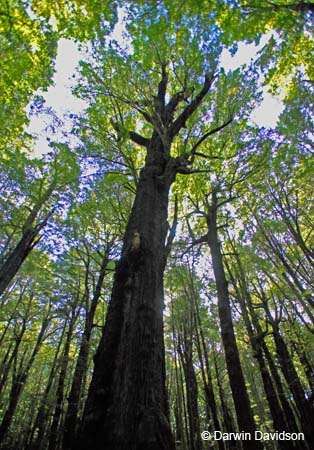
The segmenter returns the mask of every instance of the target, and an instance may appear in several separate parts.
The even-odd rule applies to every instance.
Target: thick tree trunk
[[[224,270],[221,250],[218,238],[217,221],[217,198],[214,192],[212,196],[213,201],[207,215],[208,235],[208,244],[210,249],[217,292],[219,317],[220,321],[221,332],[230,384],[238,422],[239,430],[250,433],[252,440],[246,440],[242,441],[243,450],[259,450],[262,448],[260,443],[254,440],[254,437],[256,428],[249,399],[246,388],[233,326],[227,280]]]
[[[95,358],[95,368],[85,411],[83,432],[76,448],[84,449],[89,448],[107,450],[166,450],[175,449],[169,426],[164,374],[163,316],[163,274],[166,262],[165,249],[165,241],[168,228],[167,219],[168,197],[169,188],[172,180],[160,179],[165,169],[163,159],[163,146],[156,134],[151,140],[146,166],[142,171],[134,204],[126,233],[121,259],[117,264],[111,301],[108,307],[107,317],[101,342]]]
[[[4,292],[18,271],[25,259],[28,255],[36,243],[36,238],[39,232],[37,229],[32,229],[25,231],[19,242],[7,258],[0,268],[0,296]]]

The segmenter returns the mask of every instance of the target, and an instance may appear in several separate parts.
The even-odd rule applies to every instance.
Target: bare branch
[[[166,69],[167,65],[166,63],[162,63],[161,66],[161,79],[158,86],[158,92],[157,96],[161,107],[164,107],[166,91],[167,89],[168,79],[168,75]]]
[[[210,130],[202,136],[192,148],[191,152],[192,156],[196,154],[196,150],[202,142],[210,136],[218,132],[227,126],[233,121],[233,117],[230,117],[226,122],[221,125],[214,128],[215,129]]]
[[[243,8],[254,9],[267,10],[272,9],[273,11],[288,10],[304,13],[302,12],[314,12],[314,3],[301,1],[297,3],[286,4],[280,4],[265,0],[265,6],[259,5],[257,5],[253,3],[243,4]]]
[[[147,147],[149,143],[149,139],[148,139],[133,131],[128,131],[127,129],[127,133],[130,139],[137,144],[142,146]],[[114,122],[116,121],[111,120],[111,123],[113,127],[118,134],[121,132],[121,128],[119,124],[120,123]]]
[[[192,242],[189,247],[190,248],[194,247],[195,246],[203,243],[207,243],[208,241],[208,233],[207,233],[202,236],[192,241]]]
[[[180,130],[180,129],[184,127],[187,120],[194,112],[202,102],[205,96],[208,92],[215,79],[214,73],[210,78],[206,73],[204,83],[202,88],[195,98],[193,100],[184,110],[173,123],[170,128],[169,133],[172,140],[175,137]]]
[[[174,213],[173,222],[169,232],[169,235],[167,241],[166,248],[166,252],[167,258],[170,253],[173,242],[175,237],[177,225],[178,225],[178,199],[176,195],[175,200],[174,209]]]
[[[209,169],[191,169],[185,166],[181,166],[176,168],[176,173],[178,173],[184,175],[188,175],[196,173],[209,173],[212,171]]]
[[[133,131],[128,131],[128,134],[131,140],[135,143],[142,146],[147,147],[150,141],[150,139],[148,139]]]

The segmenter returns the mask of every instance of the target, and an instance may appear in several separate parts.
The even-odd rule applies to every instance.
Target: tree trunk
[[[256,429],[248,395],[247,392],[234,331],[231,310],[228,288],[226,277],[224,270],[221,250],[218,238],[217,221],[217,211],[218,207],[216,193],[212,193],[212,205],[209,209],[207,217],[208,233],[208,243],[211,253],[218,300],[218,307],[221,331],[222,338],[230,384],[238,422],[239,430],[250,433],[252,440],[243,440],[242,445],[244,450],[261,450],[261,444],[253,439]]]
[[[50,319],[49,319],[48,314],[43,320],[41,328],[36,341],[34,348],[30,357],[24,368],[18,373],[13,382],[10,395],[10,399],[8,407],[3,417],[2,422],[0,426],[0,444],[5,441],[10,426],[21,394],[23,390],[33,363],[43,341],[46,330],[49,324]]]
[[[289,429],[284,413],[281,406],[270,374],[265,361],[262,349],[262,344],[264,340],[264,335],[257,318],[252,302],[251,296],[248,287],[242,264],[235,248],[233,248],[235,252],[238,271],[238,280],[235,279],[231,270],[230,266],[226,263],[227,270],[236,292],[240,304],[242,316],[244,321],[255,357],[258,363],[260,371],[264,389],[273,421],[274,430],[279,431],[288,431]],[[278,447],[283,450],[291,450],[295,449],[293,441],[278,441]],[[250,317],[248,311],[249,309]]]
[[[64,450],[71,448],[77,433],[77,428],[79,421],[79,407],[81,399],[84,381],[88,367],[89,350],[94,318],[97,306],[100,298],[102,286],[105,275],[108,262],[108,253],[106,252],[103,257],[97,282],[89,310],[86,313],[85,327],[82,338],[71,387],[68,399],[68,407],[65,418],[64,426],[63,449]]]
[[[68,328],[60,365],[60,370],[57,387],[55,405],[51,427],[49,433],[49,441],[48,450],[55,450],[58,448],[58,444],[61,437],[60,434],[60,421],[62,416],[65,397],[65,387],[67,371],[68,371],[70,346],[79,309],[77,312],[76,309],[79,296],[80,295],[76,295],[76,301],[72,305]]]
[[[182,338],[178,335],[178,351],[184,372],[187,400],[187,405],[189,424],[190,450],[201,450],[202,446],[202,443],[200,435],[200,428],[198,408],[198,389],[194,366],[193,365],[193,356],[191,336],[189,338],[184,332]]]
[[[28,255],[38,242],[40,238],[40,232],[46,225],[51,213],[48,214],[36,224],[39,214],[42,208],[48,200],[54,189],[54,183],[52,183],[43,195],[33,207],[23,226],[23,232],[19,241],[15,247],[5,259],[0,268],[0,296],[2,295],[18,271]]]
[[[36,238],[39,232],[36,228],[34,229],[26,230],[18,243],[2,265],[0,269],[0,295],[4,292],[28,255],[36,243]]]
[[[313,448],[314,442],[314,427],[312,419],[313,417],[313,408],[306,398],[303,388],[290,356],[287,346],[276,325],[273,332],[279,363],[290,390],[293,396],[300,415],[300,422],[310,448]]]
[[[14,339],[14,344],[12,352],[9,359],[8,360],[10,347],[9,348],[6,355],[5,359],[2,363],[2,368],[1,366],[2,373],[0,379],[0,397],[2,393],[2,392],[6,385],[10,370],[13,363],[17,357],[19,348],[22,341],[23,336],[26,330],[26,321],[27,320],[23,319],[21,328],[16,335]]]
[[[196,321],[196,343],[200,364],[206,402],[206,408],[208,412],[208,423],[212,416],[212,428],[214,429],[208,431],[222,430],[218,416],[218,411],[215,396],[212,377],[210,369],[208,352],[204,334],[198,305],[193,294],[193,301],[195,309]],[[219,450],[225,450],[224,442],[219,439],[218,444]]]
[[[288,424],[288,428],[287,429],[291,432],[298,432],[300,431],[297,425],[295,416],[293,410],[289,401],[286,397],[286,393],[276,366],[274,361],[265,341],[263,339],[262,345],[263,351],[269,367],[272,377],[275,383],[278,394],[286,420]]]
[[[174,448],[168,421],[168,410],[165,390],[164,367],[163,320],[163,274],[165,266],[165,240],[167,232],[167,217],[169,182],[161,182],[157,178],[163,175],[163,164],[157,159],[163,154],[161,141],[156,136],[151,140],[150,153],[155,156],[142,171],[135,201],[127,229],[121,258],[117,265],[111,301],[108,308],[106,323],[100,345],[95,357],[95,369],[86,406],[84,431],[78,448],[83,448],[126,450],[166,450]]]
[[[50,397],[53,387],[54,382],[58,368],[59,355],[66,331],[67,325],[67,319],[66,319],[62,328],[62,333],[58,342],[51,368],[47,384],[44,392],[42,396],[35,420],[29,437],[27,445],[25,446],[25,450],[41,450],[46,436],[46,432],[49,427],[49,423],[48,418],[50,415],[50,408],[52,403]],[[36,435],[36,438],[33,437]]]
[[[214,362],[216,378],[218,387],[219,395],[221,406],[223,417],[224,431],[231,433],[236,431],[235,428],[234,421],[232,415],[226,402],[225,401],[225,393],[224,393],[218,366],[217,359],[217,354],[214,354]],[[236,444],[235,443],[231,441],[228,447],[233,448],[234,448]]]

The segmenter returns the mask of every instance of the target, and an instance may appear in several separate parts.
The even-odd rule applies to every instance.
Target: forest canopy
[[[314,252],[313,159],[314,3],[300,0],[128,1],[73,0],[69,1],[6,0],[0,3],[0,306],[0,450],[312,450],[314,446]],[[70,110],[71,104],[65,104],[66,115],[61,118],[44,97],[55,82],[57,53],[65,39],[74,44],[82,56],[77,71],[72,74],[72,94],[86,105],[79,113]],[[268,115],[265,93],[272,93],[283,106],[274,126],[263,126],[253,115],[261,105]],[[229,69],[223,57],[228,54],[235,60],[253,45],[256,50],[250,61]],[[41,137],[47,144],[39,153],[37,138],[28,125],[37,117],[46,125]]]

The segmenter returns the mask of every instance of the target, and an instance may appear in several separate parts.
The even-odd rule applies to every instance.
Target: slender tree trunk
[[[67,326],[67,320],[65,320],[61,336],[58,343],[51,369],[49,376],[48,382],[46,386],[45,391],[42,397],[40,404],[33,427],[30,434],[26,448],[26,450],[41,450],[44,440],[46,432],[49,426],[48,418],[50,414],[49,409],[49,397],[52,390],[53,385],[58,367],[58,361],[61,347],[66,330]],[[36,438],[34,438],[36,432]]]
[[[198,394],[197,383],[192,356],[192,343],[191,339],[184,335],[181,340],[179,336],[178,350],[184,372],[187,397],[187,405],[189,424],[190,446],[190,450],[201,450],[202,446],[200,435],[200,429],[198,407]]]
[[[61,438],[60,427],[60,423],[63,411],[65,396],[65,385],[69,362],[69,352],[75,324],[77,317],[76,309],[77,303],[76,301],[72,306],[71,311],[71,315],[63,351],[59,376],[56,394],[56,401],[53,416],[52,422],[49,434],[49,441],[48,450],[55,450],[58,448],[58,444]],[[77,301],[79,296],[77,294]]]
[[[252,440],[246,440],[242,441],[243,450],[262,450],[261,444],[253,439],[256,429],[251,407],[245,384],[245,381],[241,364],[232,321],[231,308],[228,289],[228,285],[224,270],[220,244],[218,239],[217,222],[217,201],[216,192],[212,193],[212,205],[209,209],[207,217],[208,233],[208,243],[211,253],[213,268],[217,291],[220,326],[230,384],[238,422],[239,430],[250,433]]]
[[[15,337],[15,341],[12,352],[9,359],[8,358],[10,349],[8,349],[5,359],[5,360],[2,364],[1,371],[2,371],[0,379],[0,394],[2,394],[2,392],[5,386],[13,363],[17,357],[18,351],[24,334],[26,330],[26,321],[24,318],[22,324],[21,328],[18,333]]]
[[[208,413],[208,419],[212,418],[213,431],[217,430],[221,430],[220,422],[218,416],[217,404],[216,402],[212,378],[209,363],[209,358],[204,334],[200,315],[199,311],[199,307],[196,300],[193,294],[193,302],[195,309],[196,323],[197,321],[196,330],[196,342],[200,363],[206,401],[206,406]],[[224,450],[225,446],[223,441],[219,439],[218,444],[219,450]]]
[[[305,374],[308,381],[309,387],[312,393],[313,391],[314,393],[314,369],[311,364],[305,351],[301,343],[293,342],[293,347],[298,355],[298,357],[303,368]]]
[[[314,427],[312,419],[313,417],[313,408],[307,400],[302,386],[292,361],[287,347],[285,342],[278,329],[275,324],[274,332],[273,332],[279,363],[290,390],[293,396],[300,415],[300,422],[310,448],[313,448],[314,444]]]
[[[263,351],[266,359],[273,379],[275,383],[279,398],[288,426],[288,430],[291,432],[298,432],[300,431],[298,427],[294,413],[290,403],[286,397],[286,393],[280,376],[277,367],[267,346],[265,340],[263,340],[262,345]]]
[[[90,308],[86,313],[85,327],[82,338],[71,387],[68,399],[68,407],[65,418],[64,426],[63,449],[64,450],[71,448],[75,440],[77,432],[77,428],[79,421],[79,407],[80,403],[88,366],[88,362],[90,342],[93,327],[93,323],[96,310],[101,294],[101,290],[108,262],[108,253],[105,253],[103,257],[97,282],[94,294],[92,299]]]
[[[224,430],[229,433],[236,432],[235,428],[234,421],[227,404],[225,400],[225,395],[221,381],[221,377],[219,373],[219,370],[217,362],[217,355],[214,356],[214,361],[215,371],[218,388],[221,406],[223,416]],[[236,444],[235,443],[231,441],[228,447],[234,448]]]
[[[5,441],[6,437],[14,415],[21,394],[23,390],[29,374],[30,369],[39,350],[44,338],[45,332],[49,323],[49,319],[47,315],[44,319],[33,350],[31,355],[28,361],[25,366],[21,371],[16,377],[13,382],[10,395],[10,399],[8,407],[3,417],[2,422],[0,426],[0,444]]]
[[[50,213],[45,216],[39,223],[35,224],[39,214],[43,206],[49,198],[53,191],[54,185],[53,183],[47,190],[42,197],[34,206],[25,222],[22,235],[19,241],[0,266],[0,296],[2,295],[16,274],[28,255],[38,242],[40,238],[40,231],[45,227],[50,216]]]
[[[260,326],[253,307],[251,297],[247,285],[245,274],[240,260],[238,256],[236,256],[237,266],[239,271],[238,277],[239,287],[227,262],[226,265],[230,277],[233,283],[240,304],[242,316],[244,321],[255,357],[258,363],[260,371],[264,389],[273,421],[275,431],[288,431],[289,429],[288,425],[274,386],[263,355],[262,346],[264,335]],[[291,450],[295,449],[293,441],[278,441],[278,447],[283,450]],[[248,313],[248,309],[250,311],[251,321]],[[235,247],[233,249],[237,255]]]
[[[172,312],[171,314],[171,318],[173,350],[174,357],[175,375],[175,381],[176,389],[175,396],[176,400],[175,405],[176,435],[176,443],[179,443],[180,447],[184,450],[188,447],[189,436],[189,432],[187,424],[188,421],[187,416],[185,396],[185,392],[183,386],[183,380],[182,373],[179,361],[178,348],[178,339],[175,328],[174,322],[173,303],[171,303]]]

